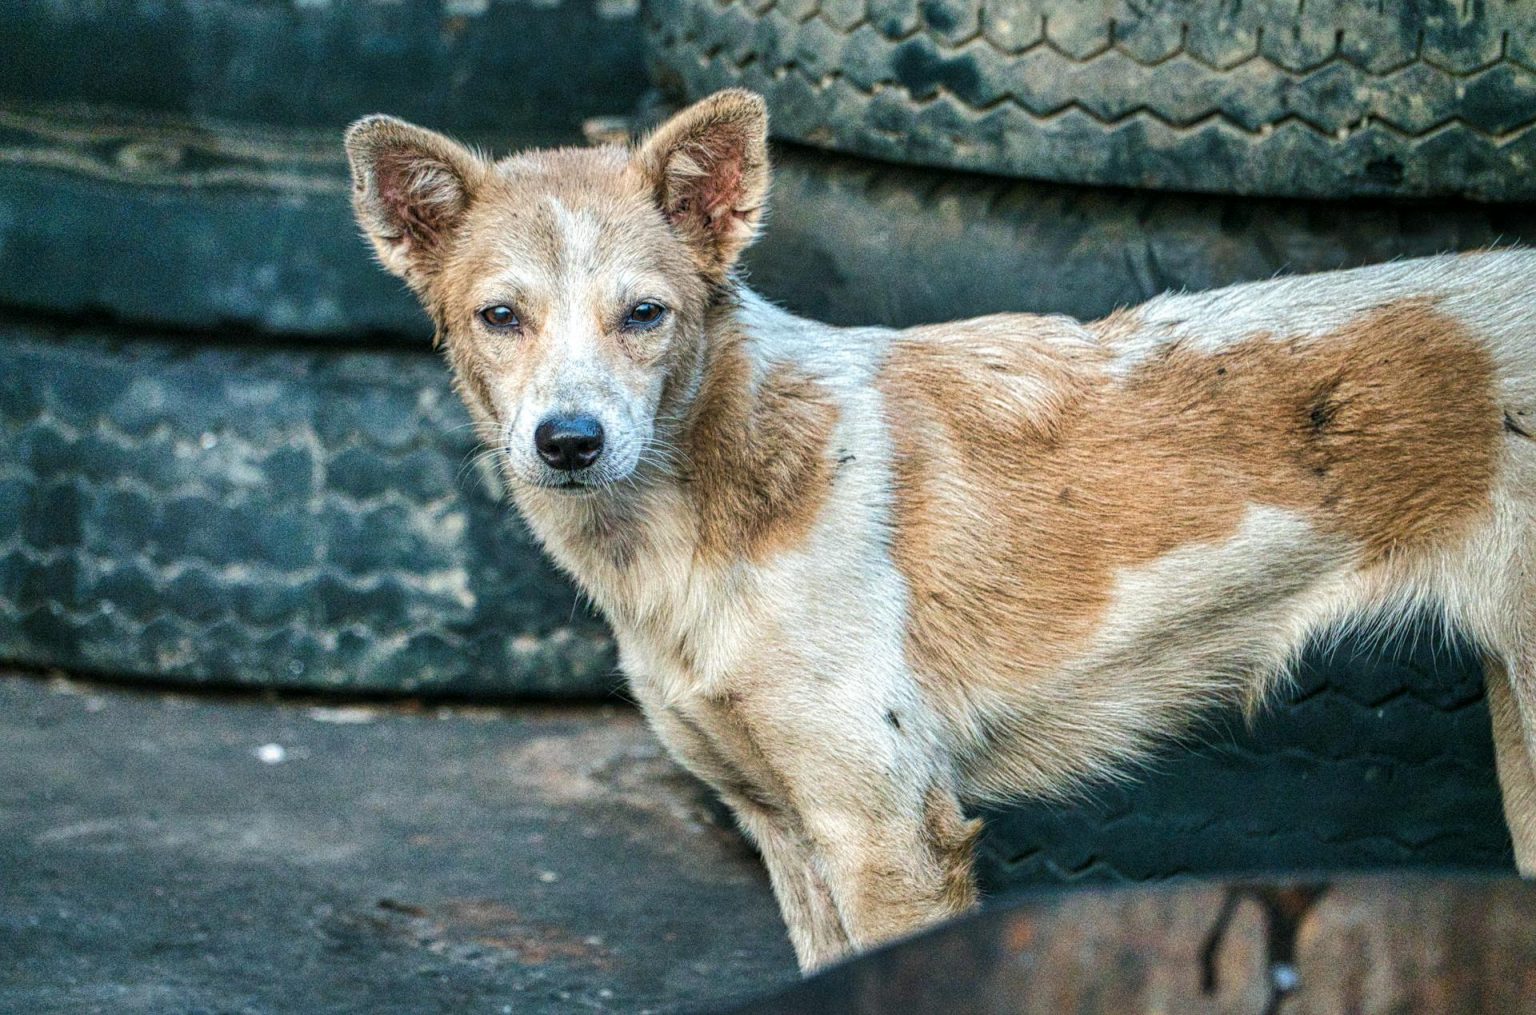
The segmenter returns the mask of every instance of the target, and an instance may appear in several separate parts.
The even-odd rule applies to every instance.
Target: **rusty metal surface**
[[[853,1015],[1004,1015],[1008,1013],[1127,1015],[1134,1013],[1293,1015],[1365,1012],[1511,1013],[1536,1011],[1536,886],[1511,877],[1378,875],[1287,881],[1171,884],[1156,887],[1086,890],[1035,895],[840,966],[800,986],[737,1009],[740,1015],[837,1012]]]

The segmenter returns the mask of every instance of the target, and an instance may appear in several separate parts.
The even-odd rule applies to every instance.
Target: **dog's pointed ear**
[[[708,97],[674,115],[637,148],[634,160],[649,182],[661,211],[688,243],[705,274],[722,278],[756,236],[764,215],[770,179],[767,145],[768,123],[766,104],[760,95],[741,89],[728,89]]]
[[[346,131],[345,146],[351,167],[353,207],[358,220],[387,269],[418,289],[435,269],[446,239],[461,221],[487,165],[466,148],[440,134],[389,116],[375,115],[357,121]]]

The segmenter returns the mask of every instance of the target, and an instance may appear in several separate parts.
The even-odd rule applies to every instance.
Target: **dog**
[[[1095,322],[1015,313],[904,330],[834,327],[795,317],[751,292],[736,265],[762,225],[770,180],[765,102],[753,93],[729,89],[681,111],[636,145],[525,152],[493,163],[442,135],[382,115],[361,119],[346,134],[356,216],[384,267],[406,281],[431,316],[458,389],[531,530],[610,621],[633,695],[670,753],[723,797],[763,857],[801,966],[805,971],[977,906],[972,857],[978,826],[961,804],[1065,795],[1122,770],[1217,705],[1260,706],[1308,638],[1349,618],[1431,610],[1470,634],[1485,653],[1497,768],[1519,871],[1536,872],[1536,253],[1511,250],[1430,258],[1157,298]]]

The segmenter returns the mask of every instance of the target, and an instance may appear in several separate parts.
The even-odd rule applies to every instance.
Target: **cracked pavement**
[[[795,980],[794,963],[760,864],[703,787],[669,762],[636,713],[624,707],[442,707],[180,694],[5,673],[0,682],[0,1012],[489,1012],[709,1010]]]

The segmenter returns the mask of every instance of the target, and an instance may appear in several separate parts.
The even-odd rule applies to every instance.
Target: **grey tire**
[[[218,347],[210,335],[175,337],[11,322],[0,324],[0,660],[170,683],[436,696],[601,696],[616,684],[610,639],[474,465],[475,443],[445,370],[430,353]]]
[[[778,137],[887,160],[1069,182],[1208,192],[1297,196],[1458,196],[1505,202],[1536,197],[1536,8],[1529,4],[1418,0],[1376,5],[1347,0],[1256,0],[1246,3],[1038,0],[652,0],[644,14],[655,80],[676,98],[694,98],[721,87],[740,84],[768,95]]]

